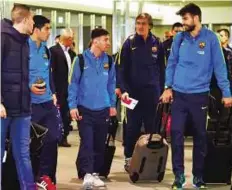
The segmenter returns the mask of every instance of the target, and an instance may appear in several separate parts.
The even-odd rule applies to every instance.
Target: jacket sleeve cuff
[[[69,107],[70,111],[72,109],[76,109],[77,108],[77,104],[70,104]]]
[[[223,91],[222,95],[223,93],[223,98],[227,98],[231,97],[231,92],[229,88],[228,90],[224,91]]]
[[[112,102],[114,103],[111,103],[111,108],[116,108],[116,102]]]
[[[165,82],[165,84],[164,88],[167,87],[172,87],[172,83],[170,82]]]

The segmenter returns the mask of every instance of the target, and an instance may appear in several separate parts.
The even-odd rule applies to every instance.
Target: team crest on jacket
[[[158,48],[155,46],[152,47],[152,52],[155,53],[157,52]]]
[[[43,58],[48,59],[48,57],[46,53],[44,55],[43,53]]]
[[[199,48],[202,49],[204,49],[206,45],[206,43],[204,42],[200,42],[199,44]]]
[[[109,69],[109,64],[108,63],[104,63],[104,69]]]

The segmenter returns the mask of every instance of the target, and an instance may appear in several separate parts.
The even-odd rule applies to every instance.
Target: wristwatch
[[[171,86],[165,86],[165,90],[169,89],[173,89],[172,88]]]

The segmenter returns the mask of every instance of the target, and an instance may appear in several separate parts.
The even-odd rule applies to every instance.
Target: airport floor
[[[101,189],[113,190],[117,190],[121,189],[122,190],[169,190],[173,181],[174,177],[172,173],[171,160],[171,152],[169,148],[169,153],[167,165],[166,172],[164,180],[160,183],[154,182],[140,182],[134,183],[130,182],[129,178],[123,167],[124,163],[123,148],[120,141],[116,141],[116,151],[109,178],[105,180],[106,187]],[[77,190],[82,189],[82,182],[77,177],[77,175],[75,163],[78,149],[79,141],[78,131],[74,129],[69,136],[69,141],[73,146],[70,148],[66,148],[60,147],[59,150],[58,166],[57,175],[57,183],[58,181],[57,188],[59,190]],[[191,170],[192,164],[191,166],[192,160],[192,143],[190,138],[185,145],[185,161],[187,184],[184,189],[189,190],[194,189],[191,182],[192,180]],[[217,185],[208,185],[208,189],[217,190],[230,190],[230,186],[222,185],[223,184]]]

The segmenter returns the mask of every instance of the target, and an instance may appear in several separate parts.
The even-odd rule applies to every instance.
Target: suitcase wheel
[[[137,180],[138,182],[139,178],[139,174],[135,172],[131,175],[130,174],[130,178],[133,183],[136,183]]]
[[[157,181],[158,179],[158,182],[161,182],[163,180],[164,176],[164,174],[166,173],[162,172],[158,175]]]

